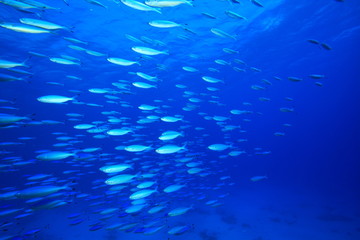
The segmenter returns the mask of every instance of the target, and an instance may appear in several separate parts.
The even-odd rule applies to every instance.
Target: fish
[[[154,27],[161,28],[169,28],[180,27],[181,25],[177,23],[171,21],[163,20],[153,20],[149,22],[149,25]]]
[[[109,91],[105,89],[97,88],[92,88],[87,90],[92,93],[102,94],[110,92]]]
[[[65,29],[69,29],[68,28],[57,24],[42,20],[30,18],[20,18],[19,20],[21,23],[37,27],[49,30]]]
[[[120,129],[111,129],[106,132],[108,135],[113,136],[122,136],[127,134],[133,131],[130,129],[126,129],[122,128]]]
[[[84,130],[89,129],[96,127],[96,125],[92,124],[79,124],[74,126],[73,127],[73,128],[78,129]]]
[[[190,230],[191,228],[190,226],[186,225],[180,225],[173,227],[168,230],[168,234],[173,235],[180,235]]]
[[[148,55],[151,56],[163,54],[168,55],[168,52],[164,51],[161,51],[146,47],[139,46],[135,46],[131,48],[133,51],[144,55]]]
[[[153,109],[158,109],[158,107],[145,104],[141,104],[138,108],[141,110],[148,111],[155,110]]]
[[[0,82],[5,82],[18,81],[22,81],[25,79],[17,77],[11,75],[0,73]]]
[[[86,48],[85,52],[90,55],[99,57],[106,56],[106,54],[91,50],[87,49]]]
[[[232,49],[228,48],[224,48],[222,49],[225,53],[234,54],[238,54],[239,52],[239,51]]]
[[[129,152],[140,152],[151,149],[151,146],[137,145],[131,145],[127,146],[123,149]]]
[[[142,199],[147,197],[151,195],[156,192],[157,192],[157,189],[143,189],[145,190],[140,190],[135,192],[129,196],[129,199],[134,200]]]
[[[123,4],[134,9],[142,11],[153,11],[161,14],[161,10],[157,8],[152,7],[141,2],[134,0],[120,0]]]
[[[165,131],[167,132],[163,132],[159,138],[159,139],[163,141],[167,141],[172,140],[180,136],[183,136],[183,134],[179,132],[175,131]]]
[[[153,185],[157,183],[154,181],[147,181],[145,182],[139,183],[136,187],[140,189],[148,188],[153,186]]]
[[[145,3],[146,5],[154,7],[175,7],[182,4],[186,4],[192,6],[193,6],[191,1],[187,0],[146,0]]]
[[[302,79],[297,77],[288,77],[288,81],[289,80],[293,82],[298,82],[302,81]]]
[[[23,62],[15,62],[7,60],[1,59],[0,60],[0,69],[3,68],[7,69],[17,67],[29,67],[25,64],[26,62],[28,60],[26,60]]]
[[[57,10],[60,8],[53,7],[48,5],[41,2],[40,2],[33,0],[17,0],[19,1],[33,6],[40,9],[46,9]]]
[[[243,16],[242,16],[239,14],[232,11],[225,11],[225,14],[232,18],[236,19],[247,20],[247,18]]]
[[[104,8],[106,9],[109,8],[100,2],[95,0],[86,0],[87,2],[96,6],[99,6]]]
[[[218,82],[223,83],[225,82],[223,80],[208,76],[203,76],[202,79],[207,82],[212,83],[220,83]]]
[[[167,144],[169,145],[165,145],[156,149],[156,152],[160,154],[171,154],[176,153],[182,150],[188,150],[185,148],[185,144],[184,146],[179,146],[171,144]]]
[[[249,0],[256,6],[264,8],[262,7],[264,7],[259,1],[255,0]]]
[[[332,50],[332,47],[325,43],[320,43],[320,45],[323,49],[328,50]]]
[[[37,98],[38,101],[44,103],[50,103],[57,104],[66,103],[66,102],[75,100],[75,97],[69,97],[57,95],[46,95]]]
[[[136,64],[140,65],[139,62],[135,61],[128,60],[120,58],[116,58],[110,57],[112,58],[107,58],[108,61],[114,64],[124,66],[130,66]]]
[[[310,43],[318,45],[319,44],[321,43],[317,40],[313,39],[311,39],[306,40]]]
[[[214,34],[221,37],[226,38],[231,38],[235,40],[236,40],[236,37],[222,30],[216,28],[212,28],[210,31]]]
[[[166,116],[162,117],[160,119],[165,122],[169,122],[171,123],[180,121],[184,120],[180,117]],[[165,134],[166,136],[166,133]]]
[[[318,74],[313,74],[309,75],[310,78],[315,79],[321,79],[325,77],[324,75]]]
[[[14,123],[19,122],[23,120],[30,120],[30,118],[26,117],[19,116],[11,114],[1,113],[0,114],[0,127],[3,127],[8,126]]]
[[[17,208],[19,209],[11,209],[1,210],[0,213],[0,217],[2,217],[16,213],[23,210],[22,208]],[[11,239],[9,238],[4,238],[7,239]]]
[[[222,65],[230,65],[231,63],[221,59],[217,59],[213,61],[216,63]]]
[[[194,207],[192,206],[190,207],[182,207],[176,208],[170,211],[170,213],[169,211],[167,215],[170,216],[177,216],[182,215],[186,213],[191,209]]]
[[[140,211],[147,206],[149,205],[146,203],[142,204],[133,205],[125,209],[125,212],[131,214],[136,213]],[[136,225],[139,223],[134,223],[130,225],[125,228],[130,228],[134,226],[134,224]],[[121,227],[124,228],[124,226]]]
[[[231,145],[223,144],[212,144],[208,146],[208,149],[215,151],[223,151],[231,147]]]
[[[62,160],[67,158],[77,156],[75,155],[77,154],[68,152],[60,151],[50,151],[48,152],[42,153],[36,156],[36,159],[44,161],[51,161]]]
[[[105,181],[106,184],[109,185],[116,185],[131,182],[134,178],[138,177],[138,175],[124,174],[120,174],[122,175],[117,175],[110,178]]]
[[[31,9],[35,9],[38,7],[30,4],[28,4],[24,2],[12,0],[0,0],[0,3],[2,3],[15,8],[23,10]]]
[[[155,82],[159,79],[155,76],[151,76],[142,72],[136,72],[136,75],[144,79],[150,81]]]
[[[181,68],[184,69],[182,70],[189,72],[198,72],[199,70],[193,67],[185,66]]]
[[[18,191],[16,195],[16,197],[22,199],[37,198],[47,196],[54,193],[58,192],[62,190],[70,190],[70,187],[66,185],[64,186],[57,186],[51,185],[48,185],[44,186],[38,186],[32,187]]]
[[[185,185],[174,184],[174,185],[167,186],[167,187],[162,190],[166,193],[171,193],[179,190],[185,187]]]
[[[49,58],[49,60],[55,63],[66,65],[81,65],[79,64],[81,63],[77,62],[63,58],[54,57],[50,57],[52,58]]]
[[[149,214],[153,214],[163,211],[165,208],[166,210],[166,205],[158,205],[160,206],[155,206],[149,209],[148,212]]]
[[[255,182],[267,179],[269,177],[265,176],[253,176],[255,177],[251,177],[250,180],[254,182]]]
[[[50,31],[46,29],[33,26],[28,25],[26,24],[18,23],[2,22],[1,24],[0,22],[0,26],[4,28],[18,32],[25,33],[39,34],[44,33],[50,33]]]
[[[142,82],[133,82],[132,85],[138,88],[142,88],[146,89],[153,88],[157,88],[155,87],[157,86],[146,83]]]
[[[88,42],[83,41],[75,38],[67,37],[63,37],[63,39],[69,41],[73,43],[79,44],[83,44],[88,45]]]
[[[217,19],[215,18],[217,17],[212,14],[206,12],[202,12],[201,14],[206,17],[212,19]]]

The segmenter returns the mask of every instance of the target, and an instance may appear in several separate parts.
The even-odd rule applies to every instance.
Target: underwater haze
[[[70,0],[0,0],[0,240],[247,240],[360,240],[360,43],[360,2],[355,0]]]

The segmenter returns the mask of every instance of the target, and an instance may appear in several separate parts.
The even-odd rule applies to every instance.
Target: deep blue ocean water
[[[0,239],[116,239],[267,240],[284,239],[351,240],[360,238],[360,194],[359,189],[360,153],[360,94],[360,3],[354,0],[285,1],[281,0],[243,1],[174,1],[182,4],[172,7],[161,7],[161,12],[136,10],[119,1],[106,0],[5,1],[0,0],[0,80],[0,180]],[[26,18],[43,20],[66,27],[39,34],[14,31],[10,23],[18,24]],[[133,174],[132,181],[112,186],[104,182],[113,175],[98,170],[103,166],[127,163],[132,167],[114,175]],[[129,207],[140,203],[131,203],[130,195],[140,190],[137,185],[147,181],[154,182],[150,196],[142,198],[144,207],[136,213],[129,213]],[[37,98],[50,95],[70,97],[63,103],[43,103]],[[172,28],[161,28],[148,25],[153,20],[166,20],[179,24]],[[162,51],[157,55],[142,54],[133,50],[134,45]],[[173,140],[163,141],[157,137],[169,130],[182,134]],[[109,62],[107,58],[119,58],[137,62],[130,66],[122,66]],[[156,149],[170,144],[180,148],[169,154],[158,153]],[[145,151],[131,152],[123,148],[136,144],[148,147]],[[187,212],[178,216],[169,216],[169,212],[179,207],[188,208]],[[126,135],[114,136],[107,132],[113,129],[130,130]],[[179,190],[169,193],[162,191],[170,185],[185,185]],[[147,211],[156,206],[164,206],[161,212],[152,214]],[[167,116],[180,118],[178,122],[168,122],[160,119]],[[152,84],[148,89],[136,87],[133,82]],[[78,124],[92,124],[91,129],[75,129]],[[53,159],[41,159],[41,153],[53,153]],[[141,104],[155,106],[153,110],[138,109]],[[221,81],[214,83],[204,81],[204,75]],[[145,73],[155,78],[146,80],[135,73]],[[212,149],[211,144],[221,144],[226,150]],[[51,186],[50,192],[35,189],[42,186]],[[69,64],[56,63],[53,58],[60,58]],[[83,41],[75,44],[63,37]],[[194,72],[183,70],[186,66],[195,68]],[[66,140],[57,140],[60,136],[71,137]],[[44,26],[37,25],[36,30],[44,30]],[[93,89],[103,90],[95,94]],[[160,3],[154,0],[146,3]]]

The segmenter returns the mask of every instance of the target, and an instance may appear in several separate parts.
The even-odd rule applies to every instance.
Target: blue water
[[[134,9],[119,1],[104,0],[94,1],[42,1],[53,8],[34,6],[34,2],[23,1],[34,7],[24,9],[13,7],[8,1],[0,1],[0,67],[0,146],[0,239],[119,239],[264,240],[287,239],[351,240],[360,238],[359,178],[360,120],[360,80],[360,5],[356,0],[279,1],[262,0],[263,8],[248,0],[241,1],[197,0],[171,7],[160,8],[162,13]],[[67,27],[38,34],[13,31],[3,24],[20,22],[24,18],[39,19]],[[116,191],[104,182],[112,176],[99,170],[102,166],[129,163],[131,168],[117,174],[133,174],[133,181],[113,186],[125,188]],[[130,195],[140,189],[135,186],[146,181],[156,182],[148,189],[157,191],[145,198],[145,208],[135,213],[127,213],[131,204]],[[25,191],[40,186],[65,187],[52,192],[23,198]],[[42,103],[37,98],[48,95],[57,95],[75,98],[64,103]],[[62,151],[72,156],[44,161],[39,156],[42,152]],[[131,50],[136,45],[167,52],[153,56],[143,55]],[[182,25],[174,28],[157,28],[147,24],[154,20],[168,20]],[[155,150],[167,144],[173,144],[183,149],[169,154],[160,154]],[[161,133],[170,130],[180,132],[181,136],[169,141],[158,140]],[[138,62],[130,66],[120,66],[106,60],[111,57],[121,58]],[[122,128],[132,130],[124,136],[111,136],[107,131]],[[146,146],[147,150],[135,153],[123,149],[134,144]],[[93,124],[97,134],[73,127],[84,123]],[[174,184],[186,185],[180,190],[164,194],[163,188]],[[187,212],[178,216],[168,216],[169,211],[180,207],[189,208]],[[155,87],[147,89],[134,87],[133,82],[145,82]],[[72,61],[71,66],[52,62],[53,57]],[[157,78],[151,82],[137,76],[137,71]],[[166,116],[179,117],[180,121],[170,123],[159,119]],[[4,114],[19,116],[18,120],[4,123]],[[211,144],[224,144],[227,149],[220,151],[211,150]],[[23,64],[27,66],[5,67],[2,60]],[[188,163],[198,164],[199,172],[190,174]],[[138,108],[142,104],[156,106],[154,110],[144,111]],[[147,211],[156,206],[165,206],[159,213],[152,214]],[[204,75],[221,80],[217,83],[205,82]],[[3,81],[3,75],[20,78],[15,81]],[[77,39],[87,43],[74,43],[62,37]],[[196,68],[195,73],[183,70],[184,66]],[[108,91],[104,93],[90,93],[93,88]],[[225,11],[237,12],[238,17],[230,17]],[[170,231],[177,226],[184,227],[175,234]],[[142,123],[149,116],[156,116],[153,121]],[[30,180],[39,174],[47,174],[44,178]],[[124,83],[124,89],[117,88],[113,83]],[[70,117],[68,113],[78,113],[81,117]],[[84,48],[75,51],[69,44]],[[68,136],[69,140],[56,140],[61,136]],[[223,34],[214,34],[214,29],[222,30]],[[89,54],[88,50],[96,51],[98,56]],[[243,114],[234,114],[232,110],[241,110]],[[62,147],[53,146],[59,143],[68,143]],[[89,148],[100,148],[92,152],[86,152]],[[224,52],[224,48],[232,49],[233,53]],[[51,124],[43,120],[57,121]]]

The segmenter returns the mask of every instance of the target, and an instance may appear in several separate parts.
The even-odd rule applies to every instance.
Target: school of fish
[[[17,224],[36,216],[38,212],[56,208],[64,209],[70,227],[81,224],[86,225],[90,231],[107,230],[148,235],[164,233],[170,236],[185,234],[194,230],[193,222],[180,223],[178,219],[203,207],[220,207],[228,193],[222,190],[234,185],[222,163],[256,155],[260,156],[272,154],[270,150],[259,147],[247,147],[247,126],[253,119],[262,116],[252,103],[272,101],[268,94],[272,86],[286,81],[290,84],[299,84],[306,79],[321,87],[326,76],[318,73],[307,76],[266,76],[266,70],[247,64],[236,44],[242,37],[227,22],[244,29],[254,17],[241,8],[260,14],[266,11],[270,1],[244,0],[214,1],[224,9],[213,11],[198,1],[184,0],[94,0],[70,1],[0,0],[0,6],[7,14],[0,23],[0,31],[10,39],[7,51],[0,56],[0,83],[3,89],[13,88],[23,92],[12,94],[19,97],[0,98],[0,129],[2,142],[0,142],[0,171],[9,181],[0,185],[0,231],[6,230],[4,240],[32,236],[44,231],[42,227],[18,231]],[[249,76],[258,80],[244,82],[244,88],[258,97],[249,101],[235,100],[230,104],[221,98],[234,81],[241,81]],[[74,8],[89,12],[94,17],[117,13],[117,17],[84,29],[84,21]],[[283,103],[277,110],[281,115],[294,114],[294,98],[285,95]],[[207,49],[192,48],[196,41],[205,41],[210,38],[211,47],[217,49],[217,57],[207,57]],[[319,47],[317,51],[331,51],[331,46],[313,39],[302,40]],[[292,125],[286,122],[272,134],[281,138]],[[266,173],[258,172],[248,182],[267,181]],[[122,20],[128,18],[136,22],[133,26],[123,25]],[[88,209],[79,208],[76,212],[71,206],[79,202]],[[226,78],[227,72],[238,75],[240,80]],[[136,23],[149,30],[138,33]],[[112,47],[114,42],[118,42],[117,48]],[[106,25],[115,24],[116,29]]]

